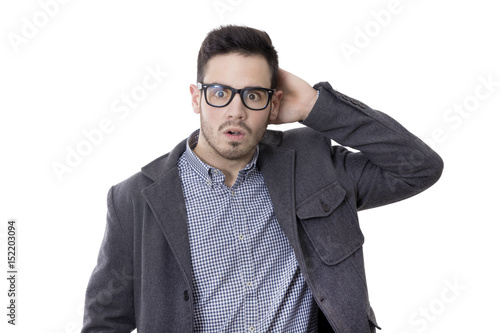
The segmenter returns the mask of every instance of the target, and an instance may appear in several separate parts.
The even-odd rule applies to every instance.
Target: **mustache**
[[[239,123],[234,123],[230,121],[226,121],[226,122],[219,126],[218,130],[221,131],[225,128],[228,127],[239,127],[243,129],[250,134],[252,133],[252,130],[242,121],[237,122]]]

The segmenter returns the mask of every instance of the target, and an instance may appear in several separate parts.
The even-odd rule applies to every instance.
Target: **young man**
[[[277,54],[266,32],[245,27],[226,26],[211,31],[201,46],[198,58],[198,84],[190,86],[193,111],[200,115],[200,128],[170,152],[147,165],[139,173],[111,188],[108,197],[108,214],[107,225],[98,260],[87,289],[83,332],[130,332],[137,327],[139,332],[310,332],[367,333],[378,327],[368,299],[362,252],[363,236],[359,227],[356,211],[390,203],[415,195],[435,183],[441,175],[443,163],[437,154],[393,119],[335,90],[327,83],[320,83],[312,87],[301,79],[279,68]],[[301,121],[306,127],[283,132],[265,130],[269,123],[287,123]],[[361,151],[354,153],[339,145],[331,146],[331,140]]]

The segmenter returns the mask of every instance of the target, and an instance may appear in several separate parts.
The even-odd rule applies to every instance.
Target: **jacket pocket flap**
[[[333,183],[306,199],[298,205],[296,213],[299,218],[304,220],[315,217],[321,217],[330,215],[338,206],[343,200],[345,196],[346,192],[343,188],[337,185],[337,183]]]
[[[335,265],[344,260],[361,247],[364,242],[364,238],[358,223],[357,216],[353,211],[345,199],[346,195],[346,190],[336,183],[332,183],[308,198],[298,205],[296,213],[303,228],[312,245],[320,257],[322,261],[328,265]]]

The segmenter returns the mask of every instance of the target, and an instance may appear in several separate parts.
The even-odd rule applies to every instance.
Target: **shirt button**
[[[250,326],[249,329],[250,332],[253,332],[255,330],[253,326]]]
[[[239,236],[240,240],[243,240],[245,237],[246,236],[242,234],[240,235]]]
[[[250,281],[248,281],[247,284],[248,287],[251,287],[252,286],[252,282]]]

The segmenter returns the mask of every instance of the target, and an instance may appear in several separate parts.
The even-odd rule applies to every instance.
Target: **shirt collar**
[[[203,178],[204,181],[212,182],[219,178],[224,179],[223,173],[219,170],[205,163],[199,159],[197,155],[193,151],[196,146],[198,142],[200,129],[196,129],[188,138],[186,142],[186,150],[185,152],[186,160],[188,163],[199,176]],[[241,170],[238,172],[246,179],[252,170],[256,169],[256,163],[258,158],[259,152],[259,146],[257,145],[253,156],[249,163]]]

